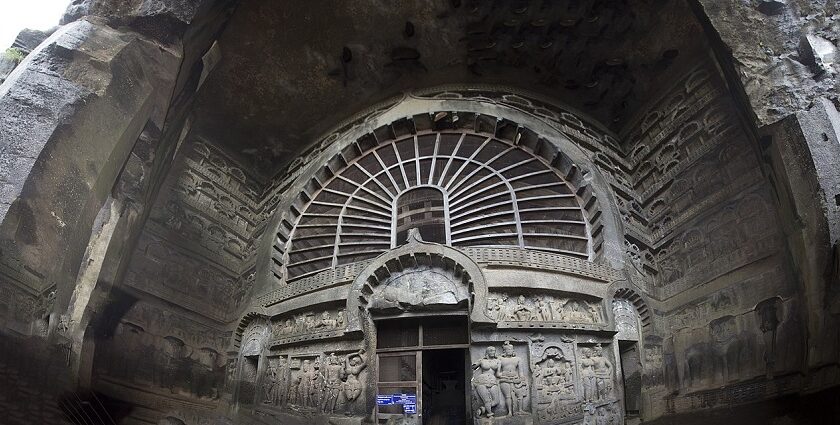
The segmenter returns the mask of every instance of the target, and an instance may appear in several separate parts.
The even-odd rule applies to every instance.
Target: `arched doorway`
[[[349,300],[359,300],[359,305],[348,306],[350,311],[366,311],[363,318],[353,318],[373,325],[367,329],[376,329],[371,339],[376,352],[375,381],[377,423],[392,423],[397,420],[410,424],[466,424],[470,422],[471,395],[469,381],[471,313],[475,295],[484,293],[483,280],[474,263],[460,262],[452,259],[459,253],[441,245],[424,241],[418,228],[407,231],[407,243],[380,260],[360,275],[351,291]]]

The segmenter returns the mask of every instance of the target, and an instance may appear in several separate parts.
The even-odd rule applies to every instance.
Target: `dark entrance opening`
[[[638,343],[634,341],[619,341],[620,360],[622,369],[624,396],[625,411],[628,418],[638,417],[640,409],[641,399],[641,363]]]
[[[377,423],[384,424],[395,422],[410,425],[467,425],[469,416],[468,365],[467,349],[469,345],[467,316],[441,313],[435,317],[425,316],[381,320],[377,321]],[[400,404],[403,395],[415,398],[416,404]]]
[[[465,386],[466,380],[465,370],[466,356],[466,349],[445,349],[443,350],[429,350],[423,353],[423,393],[423,411],[424,425],[466,425],[466,390]]]
[[[248,404],[256,403],[257,389],[257,381],[259,356],[244,356],[243,361],[239,387],[239,403]]]

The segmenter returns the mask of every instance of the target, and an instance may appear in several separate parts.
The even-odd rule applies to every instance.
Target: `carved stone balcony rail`
[[[620,271],[606,266],[573,257],[560,254],[516,248],[504,248],[470,247],[461,250],[482,266],[522,268],[557,272],[594,279],[605,283],[609,283],[624,278]],[[306,278],[300,279],[258,297],[256,303],[264,308],[295,297],[348,283],[354,280],[362,270],[374,260],[365,260],[321,272]]]

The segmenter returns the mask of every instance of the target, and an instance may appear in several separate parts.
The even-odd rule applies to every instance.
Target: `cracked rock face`
[[[840,35],[837,2],[830,0],[798,0],[747,2],[723,2],[711,0],[700,0],[703,10],[726,46],[731,51],[738,73],[755,114],[757,125],[761,126],[773,123],[800,110],[808,108],[817,98],[826,97],[838,105],[838,90],[836,78],[829,78],[837,74],[837,46]]]
[[[97,16],[105,18],[113,26],[129,26],[144,34],[160,40],[173,41],[179,38],[196,16],[202,5],[208,3],[204,1],[176,0],[74,0],[67,8],[61,20],[61,24],[72,22],[86,16]]]
[[[4,54],[0,54],[0,84],[2,84],[8,76],[20,62],[22,58],[17,56],[16,53],[22,56],[28,55],[33,50],[51,34],[55,30],[41,31],[29,29],[23,29],[17,36],[10,49],[14,49],[15,53]],[[0,50],[6,50],[3,46]]]

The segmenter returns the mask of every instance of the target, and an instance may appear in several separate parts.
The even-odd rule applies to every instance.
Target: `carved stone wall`
[[[704,403],[694,403],[693,394],[726,386],[746,385],[753,380],[773,382],[803,366],[802,341],[793,338],[787,347],[795,347],[777,363],[773,339],[756,318],[753,308],[766,299],[778,299],[778,311],[796,311],[797,285],[790,269],[777,204],[755,151],[731,101],[726,96],[718,76],[702,66],[691,71],[640,117],[638,125],[628,136],[632,177],[639,219],[627,219],[628,253],[638,271],[650,278],[649,292],[656,300],[662,315],[655,319],[661,331],[643,337],[646,360],[644,382],[651,399],[670,393],[668,406],[650,407],[651,411],[676,412],[771,397],[769,393],[744,387],[742,399],[731,395],[707,396]],[[805,331],[798,312],[792,316],[774,315],[777,325],[786,317],[786,326],[799,336]],[[781,392],[791,391],[796,385],[777,385]]]
[[[144,301],[140,301],[131,307],[113,329],[110,337],[99,343],[94,362],[95,379],[103,385],[122,393],[127,391],[142,399],[153,399],[157,397],[170,397],[210,401],[218,399],[224,382],[225,350],[229,341],[229,333],[206,324],[201,318],[176,313],[165,307]]]
[[[471,350],[473,372],[471,381],[473,404],[476,410],[475,424],[532,424],[574,423],[579,424],[623,424],[622,407],[619,403],[619,388],[615,361],[611,353],[611,345],[595,342],[598,338],[572,334],[536,333],[531,335],[513,334],[499,336],[510,340],[499,342],[476,342]]]

